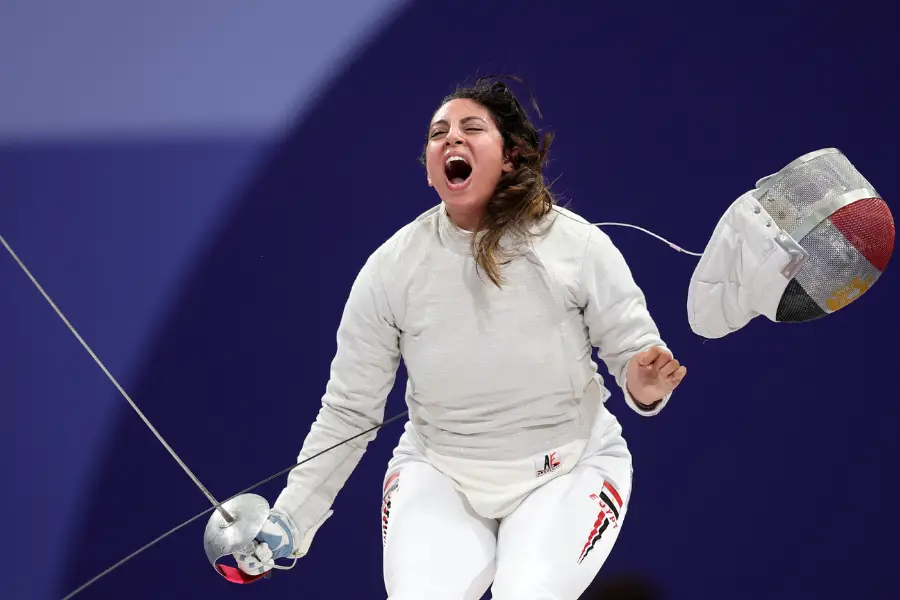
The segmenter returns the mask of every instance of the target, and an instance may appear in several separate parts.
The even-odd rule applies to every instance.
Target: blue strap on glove
[[[294,550],[294,538],[290,528],[282,515],[275,513],[270,513],[268,519],[254,541],[254,546],[234,555],[240,569],[250,575],[260,575],[277,566],[273,563],[276,559],[290,557]]]

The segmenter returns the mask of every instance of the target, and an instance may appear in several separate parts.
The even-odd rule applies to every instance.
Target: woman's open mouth
[[[449,190],[459,190],[465,188],[469,182],[472,172],[472,168],[466,160],[460,156],[450,156],[445,163],[445,174],[447,181]]]

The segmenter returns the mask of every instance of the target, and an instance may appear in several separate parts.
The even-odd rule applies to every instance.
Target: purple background
[[[847,2],[668,3],[551,8],[546,2],[482,3],[477,9],[423,2],[336,0],[311,8],[288,2],[205,4],[167,0],[140,6],[94,0],[75,3],[0,2],[0,231],[145,413],[214,494],[224,498],[292,463],[319,405],[335,346],[335,331],[350,283],[371,250],[437,200],[416,160],[430,114],[455,83],[478,73],[513,72],[535,86],[548,127],[558,135],[550,171],[565,202],[589,219],[639,224],[691,250],[701,251],[724,208],[755,182],[808,150],[839,146],[898,212],[896,87],[900,68],[895,16],[875,0]],[[685,315],[686,288],[696,261],[637,231],[607,229],[628,260],[668,343],[691,372],[669,407],[654,420],[631,415],[617,389],[611,402],[635,456],[635,492],[628,525],[601,575],[638,571],[659,584],[668,598],[795,598],[889,597],[895,588],[897,463],[896,304],[900,287],[892,265],[871,292],[851,308],[812,324],[780,327],[761,319],[725,340],[705,342],[691,333]],[[4,453],[12,476],[0,496],[8,520],[3,598],[59,598],[117,560],[205,507],[204,500],[9,257],[0,258],[0,391]],[[384,597],[380,568],[380,480],[402,425],[382,430],[335,504],[336,513],[297,568],[253,587],[225,584],[205,562],[201,542],[204,519],[172,536],[84,592],[79,598]],[[284,478],[256,490],[273,501]],[[385,416],[404,409],[399,385]]]

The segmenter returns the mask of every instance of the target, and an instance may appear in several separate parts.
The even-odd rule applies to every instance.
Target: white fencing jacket
[[[594,380],[603,385],[591,352],[594,346],[633,409],[646,416],[656,415],[668,401],[669,395],[649,411],[638,406],[627,392],[625,378],[628,361],[637,353],[656,345],[666,347],[623,257],[607,235],[576,214],[559,207],[547,219],[547,230],[519,249],[516,258],[502,268],[506,283],[499,290],[476,265],[470,251],[471,234],[454,226],[441,203],[405,226],[371,254],[352,286],[337,333],[337,348],[320,410],[302,446],[298,462],[382,422],[385,404],[402,357],[408,374],[406,393],[411,425],[428,452],[447,457],[497,461],[522,459],[546,448],[589,437],[592,423],[582,403],[585,387]],[[295,539],[307,538],[330,514],[331,505],[376,433],[364,435],[294,469],[273,508],[291,517]]]

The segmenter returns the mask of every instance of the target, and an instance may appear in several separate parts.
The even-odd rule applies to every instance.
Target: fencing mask
[[[892,254],[895,230],[891,212],[874,188],[838,149],[828,148],[809,153],[792,162],[777,173],[758,181],[755,188],[741,195],[721,217],[702,255],[689,284],[687,307],[690,326],[695,333],[707,338],[720,338],[743,327],[756,316],[763,315],[774,322],[800,322],[818,319],[848,305],[873,286],[885,269]]]

